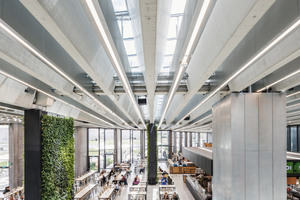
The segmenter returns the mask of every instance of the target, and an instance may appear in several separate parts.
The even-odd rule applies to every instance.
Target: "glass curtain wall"
[[[89,129],[88,133],[88,137],[89,143],[88,141],[89,147],[88,155],[89,157],[89,169],[92,170],[98,171],[99,169],[99,134],[99,129]]]
[[[133,158],[132,161],[134,162],[135,160],[139,160],[141,158],[140,151],[140,142],[141,144],[140,137],[140,131],[132,131],[132,158]]]
[[[182,132],[182,147],[185,147],[185,142],[186,136],[185,138],[186,133],[184,132]]]
[[[109,169],[113,167],[114,161],[114,143],[114,130],[112,129],[105,129],[105,138],[104,143],[105,141],[105,160],[106,168]]]
[[[170,132],[166,131],[158,131],[157,133],[157,137],[158,153],[158,160],[167,160],[169,154],[169,150],[168,141],[169,141],[168,134]]]
[[[131,161],[131,137],[130,130],[122,130],[122,159],[123,163],[125,161]]]
[[[190,147],[190,143],[191,137],[190,136],[190,132],[185,133],[187,134],[187,147]]]
[[[197,147],[198,143],[198,136],[197,138],[198,134],[198,133],[193,132],[192,135],[192,147]]]
[[[172,153],[176,153],[176,149],[175,148],[176,145],[175,144],[176,140],[175,142],[176,132],[172,132]]]
[[[103,129],[98,130],[100,131],[100,169],[104,169],[105,167],[105,161],[104,163],[105,155],[105,130]]]
[[[5,187],[9,185],[9,126],[7,125],[0,125],[0,156],[1,154],[0,161],[0,190],[4,190]]]
[[[176,150],[177,154],[180,150],[180,132],[176,132],[176,148],[177,148]]]
[[[288,126],[287,129],[287,151],[296,152],[300,152],[300,125],[296,126]]]
[[[147,141],[147,131],[144,131],[145,137],[145,146],[144,144],[145,148],[145,157],[146,157],[148,152]]]

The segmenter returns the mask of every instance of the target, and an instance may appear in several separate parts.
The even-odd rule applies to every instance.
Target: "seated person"
[[[106,178],[107,177],[103,176],[101,182],[101,186],[105,184],[106,180]]]
[[[167,192],[165,192],[162,198],[162,200],[169,200],[169,196],[168,196]]]
[[[118,192],[119,190],[119,185],[116,183],[114,188],[115,192]]]
[[[112,179],[112,182],[115,184],[117,184],[118,180],[117,182],[117,178],[115,174],[113,181]]]
[[[179,200],[179,198],[177,194],[176,193],[175,191],[172,196],[171,200]]]
[[[167,181],[168,182],[166,177],[163,177],[161,180],[161,185],[167,185]]]
[[[141,162],[139,169],[140,167],[140,173],[144,172],[145,169],[142,163]]]
[[[3,194],[5,194],[9,192],[10,192],[10,187],[9,186],[5,187],[5,188],[3,192]]]
[[[125,183],[123,184],[127,186],[128,184],[127,185],[127,180],[125,176],[123,175],[122,174],[122,178],[119,182],[120,184],[123,183]]]
[[[163,171],[159,165],[158,171],[159,170],[160,172],[164,172]]]
[[[133,181],[133,185],[138,185],[140,181],[138,176],[137,174]]]

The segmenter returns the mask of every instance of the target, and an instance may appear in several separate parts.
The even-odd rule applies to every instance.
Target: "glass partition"
[[[9,185],[9,126],[7,125],[0,125],[0,156],[1,154],[0,161],[0,190],[2,190],[7,186]]]

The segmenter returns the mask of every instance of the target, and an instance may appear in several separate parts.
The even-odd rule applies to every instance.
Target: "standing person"
[[[5,194],[9,192],[10,192],[10,187],[9,186],[5,187],[5,188],[3,192],[3,194]]]

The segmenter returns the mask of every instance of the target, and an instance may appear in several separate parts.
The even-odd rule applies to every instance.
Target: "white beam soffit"
[[[102,119],[87,112],[74,106],[73,105],[66,102],[50,94],[43,91],[38,88],[23,81],[1,70],[0,69],[0,74],[4,75],[5,76],[22,84],[39,92],[44,94],[49,97],[55,99],[55,100],[67,105],[71,106],[71,107],[80,111],[100,121],[104,122],[104,123],[109,125],[110,126],[115,127],[115,125],[108,122]]]
[[[157,17],[157,13],[158,9],[157,8],[158,4],[157,0],[139,0],[139,3],[141,27],[143,46],[144,58],[145,70],[144,75],[147,91],[147,101],[149,108],[149,118],[151,123],[153,123],[154,115],[154,99],[157,74],[155,63],[156,59],[156,51]]]
[[[90,65],[85,59],[79,51],[72,43],[70,40],[63,32],[43,7],[38,1],[31,1],[21,0],[21,2],[31,13],[44,27],[68,53],[78,64],[101,88],[114,103],[122,110],[126,117],[137,126],[135,122],[130,116],[123,108],[120,104],[119,106],[117,95],[109,90],[109,89],[102,79],[97,76]],[[121,121],[127,126],[129,126],[128,123],[110,109],[102,103],[97,99],[95,97],[97,103],[102,107],[108,112]],[[85,93],[89,91],[83,91]],[[93,95],[90,92],[88,93]]]
[[[100,38],[101,42],[105,47],[116,71],[122,83],[124,88],[132,103],[145,129],[146,129],[146,126],[143,118],[136,101],[128,80],[125,72],[121,62],[115,46],[113,42],[110,34],[106,23],[102,12],[100,7],[97,1],[95,0],[85,0],[85,4],[86,4],[88,8],[94,23],[95,23],[97,30],[97,34]]]
[[[232,75],[227,79],[219,86],[214,90],[207,95],[196,107],[182,118],[175,124],[177,125],[188,116],[193,112],[199,108],[199,107],[213,96],[224,87],[233,79],[239,75],[245,70],[249,67],[267,52],[280,42],[283,39],[288,35],[300,25],[300,20],[298,20],[294,23],[281,34],[279,36],[272,40],[273,41],[269,44],[258,53],[244,65]]]
[[[72,79],[66,74],[61,70],[54,64],[46,58],[40,53],[36,50],[24,39],[20,36],[1,19],[0,20],[0,28],[2,29],[23,46],[27,49],[34,55],[48,66],[58,73],[60,75],[71,83],[82,91],[89,97],[92,99],[103,108],[108,111],[109,111],[109,113],[115,116],[117,115],[114,113],[104,105],[98,100],[94,96],[78,83],[74,80]],[[124,126],[120,124],[119,123],[112,119],[109,119],[122,127]],[[125,122],[124,119],[123,122]]]
[[[158,128],[159,129],[160,128],[165,116],[177,89],[184,73],[189,61],[192,51],[194,48],[197,41],[197,37],[199,37],[199,33],[200,29],[205,17],[206,13],[208,10],[210,3],[213,0],[204,0],[199,11],[199,14],[196,10],[193,17],[193,21],[190,27],[195,27],[189,33],[187,38],[186,39],[185,46],[183,49],[183,54],[181,55],[179,67],[175,74],[174,80],[170,89],[170,91],[168,95],[166,104],[159,123]]]
[[[261,18],[264,14],[276,0],[268,1],[262,0],[249,2],[245,3],[241,1],[223,0],[225,1],[217,1],[215,4],[209,20],[201,36],[186,71],[190,75],[188,80],[191,87],[188,88],[189,91],[185,94],[183,102],[179,106],[171,105],[174,110],[168,120],[171,124],[197,92],[198,89],[202,87],[205,83],[240,43],[247,34]],[[223,18],[223,15],[230,16],[228,15],[237,16],[232,14],[232,8],[238,16],[231,24],[227,24],[229,19]],[[224,27],[224,35],[221,31],[219,27]],[[239,6],[245,6],[241,10]],[[203,63],[199,66],[199,62]]]

